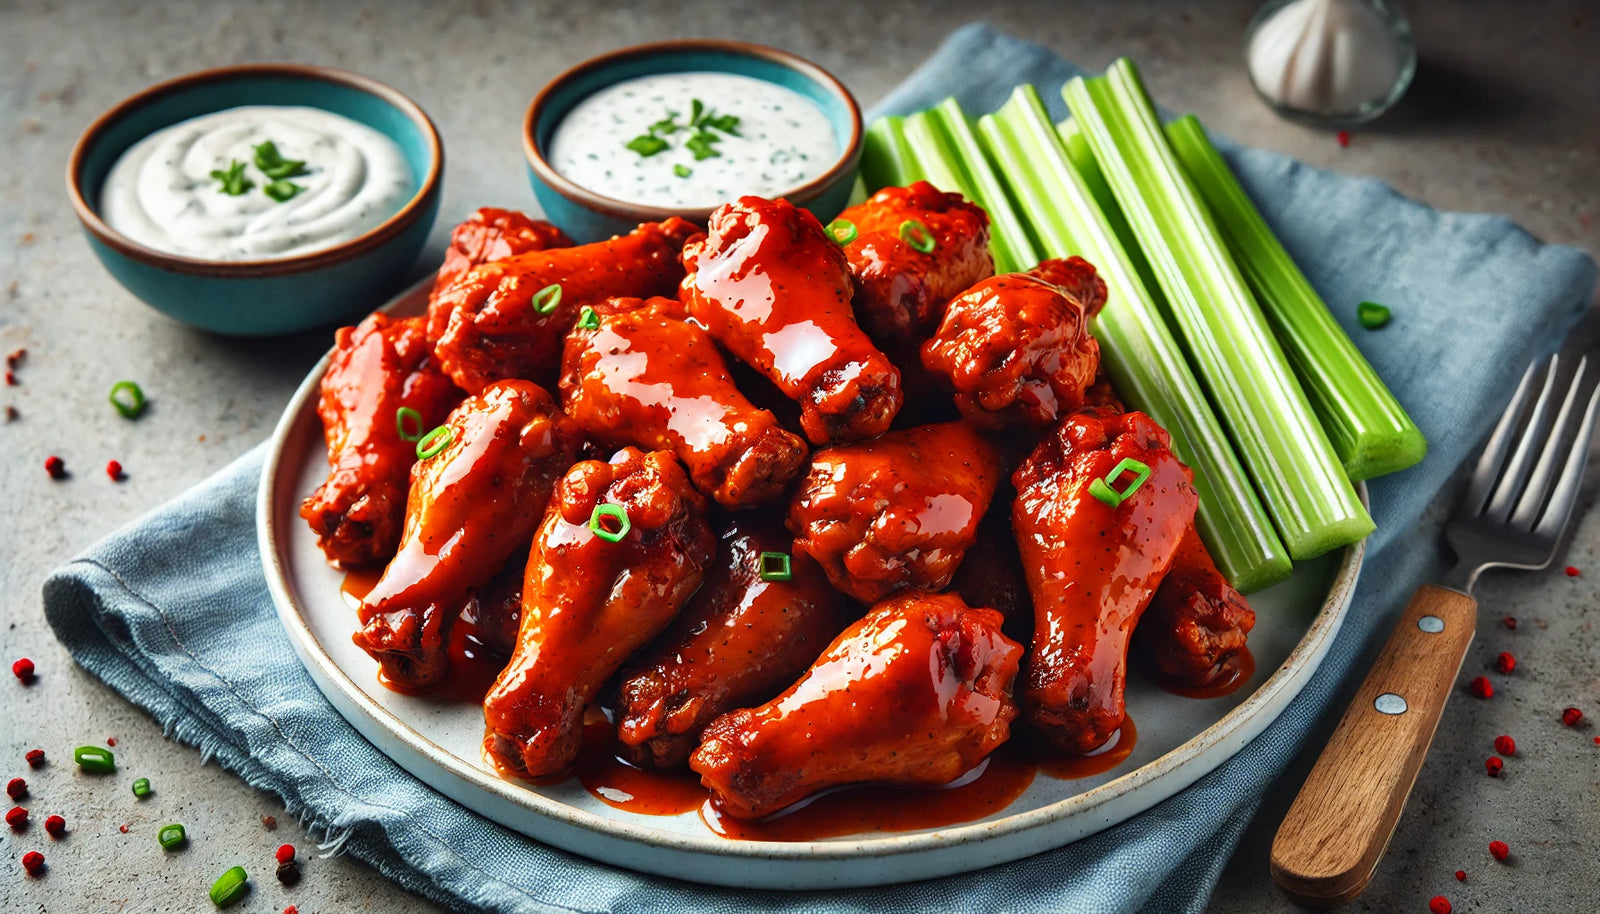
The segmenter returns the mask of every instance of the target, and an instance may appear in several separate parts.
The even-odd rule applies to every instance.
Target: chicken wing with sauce
[[[817,451],[789,506],[788,527],[795,535],[795,550],[819,562],[836,588],[868,605],[900,589],[941,590],[949,583],[967,548],[972,545],[1003,470],[997,447],[969,425],[959,421],[900,430],[869,441],[836,446]]]
[[[1190,472],[1170,453],[1168,433],[1143,413],[1088,410],[1071,415],[1017,468],[1012,478],[1018,493],[1011,517],[1035,610],[1035,632],[1020,697],[1026,719],[1049,743],[1068,753],[1085,754],[1106,743],[1126,718],[1123,701],[1129,643],[1134,628],[1171,564],[1185,530],[1191,526],[1198,501]],[[1105,480],[1112,492],[1127,495],[1115,508],[1090,492],[1095,480]],[[1148,477],[1135,486],[1140,464],[1148,469]],[[1107,481],[1119,466],[1125,470]]]
[[[836,638],[802,677],[783,694],[759,707],[734,711],[710,723],[690,763],[723,811],[740,819],[759,819],[829,787],[867,782],[933,786],[948,783],[972,769],[1007,739],[1017,710],[1010,692],[1024,648],[1002,635],[997,611],[971,608],[954,594],[903,594],[878,605]]]
[[[380,662],[385,680],[402,691],[419,691],[437,685],[448,670],[448,632],[472,591],[483,585],[532,535],[557,480],[573,461],[581,434],[543,389],[527,381],[502,381],[464,402],[452,412],[446,425],[452,433],[444,449],[414,466],[400,550],[363,602],[359,615],[362,626],[353,640]]]
[[[711,213],[708,235],[684,246],[682,295],[690,313],[725,348],[772,380],[786,395],[801,405],[801,426],[814,444],[870,438],[886,430],[902,405],[901,374],[858,326],[851,307],[852,284],[845,255],[810,212],[786,202],[746,196]]]
[[[801,553],[791,555],[788,580],[763,577],[764,553],[791,554],[792,540],[777,521],[745,515],[734,519],[721,538],[715,564],[702,588],[662,636],[622,672],[617,710],[618,736],[625,756],[637,766],[660,769],[683,767],[706,725],[726,712],[764,702],[795,681],[852,618],[846,600],[829,585],[820,568]]]
[[[1100,359],[1098,343],[1088,332],[1088,323],[1106,301],[1106,287],[1091,265],[1076,257],[1065,260],[1046,260],[1027,273],[1001,275],[982,281],[950,301],[937,332],[921,347],[922,365],[954,386],[956,405],[967,419],[991,427],[1021,424],[1049,426],[1084,404],[1085,393],[1095,379]]]
[[[596,327],[576,327],[567,336],[560,387],[565,410],[592,436],[614,446],[627,444],[673,451],[688,468],[697,487],[727,508],[752,507],[776,499],[804,462],[809,450],[804,440],[781,427],[771,412],[754,407],[736,386],[719,351],[704,327],[689,321],[683,305],[676,298],[614,299],[594,305]]]
[[[1247,638],[1255,623],[1255,614],[1245,598],[1221,574],[1192,524],[1185,532],[1167,574],[1133,633],[1134,649],[1151,662],[1170,683],[1188,687],[1201,687],[1211,684],[1226,668],[1226,664],[1246,648]]]
[[[855,286],[854,305],[857,319],[873,340],[892,354],[898,349],[913,353],[938,325],[949,300],[995,271],[989,244],[989,222],[986,212],[957,193],[944,193],[922,180],[907,186],[883,188],[859,205],[847,209],[838,217],[854,225],[858,235],[844,247]],[[909,222],[920,223],[932,245],[926,252],[911,244]]]
[[[404,523],[410,470],[415,460],[415,443],[401,438],[398,417],[401,407],[415,410],[420,418],[417,430],[425,431],[439,424],[464,395],[432,362],[422,317],[396,320],[381,312],[370,315],[357,326],[339,329],[329,366],[321,381],[318,412],[323,424],[330,468],[327,480],[301,504],[300,513],[318,536],[318,543],[330,562],[349,569],[382,564],[396,553]]]
[[[697,588],[714,556],[716,541],[704,517],[704,502],[670,452],[623,448],[607,463],[589,460],[575,465],[563,478],[535,536],[524,581],[521,623],[515,653],[485,698],[486,750],[503,769],[527,778],[551,775],[567,769],[579,752],[584,709],[628,656],[662,632]],[[596,512],[602,504],[622,509],[628,522]],[[596,532],[594,527],[621,538],[614,542]]]
[[[435,290],[443,290],[471,268],[485,263],[539,250],[572,247],[575,243],[557,227],[546,221],[533,219],[517,211],[483,207],[453,229],[443,263],[436,274]]]
[[[582,307],[613,297],[646,297],[672,294],[683,274],[678,257],[684,241],[698,229],[675,216],[661,223],[645,223],[630,233],[593,244],[523,253],[472,267],[447,286],[436,288],[429,305],[428,334],[442,369],[462,388],[474,394],[496,380],[515,378],[553,384],[559,371],[563,337],[576,321]]]

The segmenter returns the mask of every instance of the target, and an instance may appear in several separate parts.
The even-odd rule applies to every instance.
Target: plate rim
[[[1163,755],[1092,789],[1038,808],[986,821],[953,824],[943,828],[849,840],[771,842],[722,838],[708,831],[704,836],[669,832],[573,807],[474,766],[425,737],[394,712],[374,702],[334,660],[313,633],[292,593],[275,520],[280,497],[278,482],[288,444],[299,424],[315,417],[315,399],[333,350],[331,346],[300,383],[274,428],[256,496],[258,549],[274,606],[310,676],[338,712],[380,752],[437,791],[516,832],[603,863],[713,884],[751,886],[781,884],[773,881],[726,880],[649,865],[649,860],[607,861],[557,834],[534,834],[509,818],[456,797],[394,756],[345,707],[352,709],[422,760],[443,769],[470,788],[511,804],[516,809],[566,826],[659,849],[734,860],[819,863],[897,857],[1019,835],[1087,815],[1141,788],[1155,795],[1151,803],[1125,815],[1105,817],[1071,839],[1045,843],[1022,854],[1007,854],[1007,861],[1061,847],[1126,820],[1186,788],[1227,761],[1281,715],[1314,674],[1343,623],[1364,561],[1366,539],[1344,547],[1321,606],[1290,654],[1254,692],[1212,724]],[[377,310],[390,311],[425,293],[434,279],[430,274],[399,293]],[[890,873],[855,885],[883,884],[917,878]],[[1236,746],[1224,753],[1219,746],[1246,730]],[[1363,503],[1369,499],[1365,483],[1355,484]],[[1171,786],[1163,794],[1155,785]],[[326,694],[330,685],[340,694]]]

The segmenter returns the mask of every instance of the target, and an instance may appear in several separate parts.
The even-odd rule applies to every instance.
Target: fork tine
[[[1580,359],[1560,408],[1540,451],[1536,465],[1528,478],[1526,486],[1518,498],[1509,522],[1514,528],[1531,531],[1539,517],[1556,474],[1558,464],[1564,464],[1568,452],[1561,448],[1563,441],[1576,424],[1581,423],[1582,417],[1575,414],[1589,359],[1585,356]]]
[[[1532,394],[1533,382],[1540,363],[1536,361],[1529,364],[1514,394],[1497,423],[1472,474],[1467,491],[1458,509],[1458,514],[1465,517],[1476,516],[1482,512],[1510,445],[1521,413]]]
[[[1596,425],[1597,409],[1600,405],[1600,386],[1596,386],[1590,398],[1577,434],[1570,447],[1561,473],[1550,496],[1549,503],[1533,532],[1538,536],[1554,541],[1560,536],[1576,503],[1589,453],[1589,446]]]
[[[1511,455],[1505,463],[1483,509],[1483,516],[1492,521],[1505,522],[1510,513],[1512,504],[1521,491],[1534,456],[1533,449],[1544,444],[1544,425],[1559,364],[1559,355],[1551,358],[1527,421],[1520,435],[1515,435],[1515,425],[1510,432],[1515,438]]]

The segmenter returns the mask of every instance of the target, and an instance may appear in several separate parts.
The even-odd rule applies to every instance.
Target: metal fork
[[[1469,592],[1480,574],[1491,566],[1539,570],[1551,564],[1578,497],[1600,399],[1589,357],[1582,357],[1563,389],[1558,358],[1531,364],[1488,441],[1444,536],[1457,558],[1442,585],[1420,586],[1302,787],[1276,835],[1271,854],[1271,874],[1293,899],[1319,908],[1340,905],[1359,895],[1369,882],[1400,817],[1474,633],[1477,603]]]

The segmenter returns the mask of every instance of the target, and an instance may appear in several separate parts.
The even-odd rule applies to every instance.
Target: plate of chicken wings
[[[597,243],[576,245],[555,227],[512,211],[484,209],[457,227],[439,273],[349,329],[301,386],[279,425],[260,492],[259,530],[269,586],[292,641],[320,689],[368,740],[439,791],[513,830],[607,863],[714,884],[795,889],[885,884],[981,868],[1058,847],[1140,813],[1211,771],[1266,727],[1297,696],[1337,633],[1361,563],[1362,544],[1298,565],[1290,580],[1245,598],[1218,572],[1193,524],[1198,496],[1164,429],[1123,402],[1102,375],[1091,324],[1107,293],[1093,266],[1075,257],[995,276],[983,209],[921,183],[879,191],[827,226],[787,201],[745,197],[717,209],[704,227],[673,218]]]

